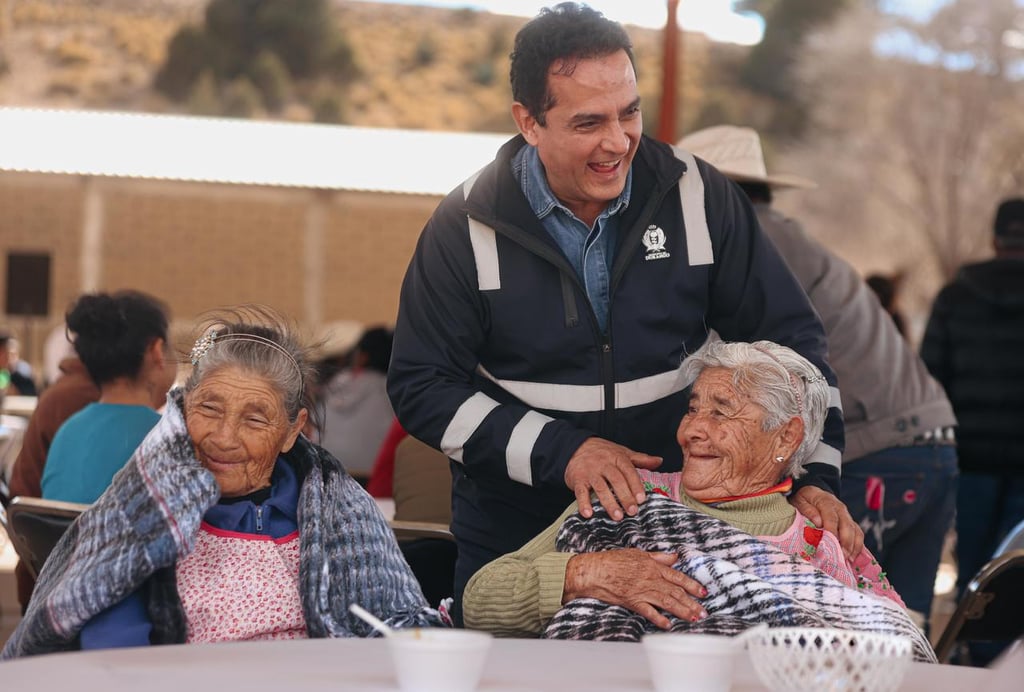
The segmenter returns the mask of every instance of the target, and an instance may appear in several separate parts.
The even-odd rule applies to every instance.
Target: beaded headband
[[[792,373],[775,355],[765,348],[754,344],[754,348],[767,356],[780,365],[787,374],[789,378],[790,385],[797,401],[798,410],[801,415],[804,413],[804,406],[802,390],[797,380],[797,376]],[[812,384],[820,382],[827,378],[820,374],[809,378],[801,377],[805,384]]]
[[[303,379],[302,371],[294,356],[279,344],[274,341],[258,335],[245,333],[230,333],[217,335],[216,329],[212,329],[196,341],[190,353],[190,360],[193,366],[197,366],[203,357],[215,343],[230,341],[245,341],[262,344],[274,349],[286,356],[296,369],[301,383]]]

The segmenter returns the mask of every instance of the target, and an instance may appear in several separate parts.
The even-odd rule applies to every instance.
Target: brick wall
[[[169,304],[176,322],[190,322],[203,311],[225,305],[252,302],[268,304],[313,329],[311,315],[323,322],[348,319],[368,323],[393,323],[396,316],[400,284],[421,228],[440,199],[432,196],[352,192],[336,192],[124,179],[84,179],[76,176],[0,173],[0,309],[6,297],[6,256],[11,251],[51,252],[53,260],[49,318],[27,321],[0,315],[0,322],[16,332],[32,329],[28,359],[38,366],[43,338],[83,288],[82,241],[88,184],[102,203],[102,228],[97,289],[135,288],[157,295]],[[310,215],[323,222],[311,233]]]

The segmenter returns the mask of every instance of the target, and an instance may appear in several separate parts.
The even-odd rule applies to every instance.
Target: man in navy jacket
[[[448,196],[426,224],[403,284],[388,387],[399,421],[411,433],[453,459],[453,531],[458,543],[454,612],[458,619],[464,583],[486,562],[520,547],[557,517],[575,497],[589,516],[592,493],[616,518],[634,514],[645,496],[635,468],[681,469],[682,459],[674,434],[687,407],[688,384],[678,373],[681,361],[711,338],[750,341],[764,338],[790,346],[814,362],[835,386],[835,377],[825,361],[825,333],[802,290],[761,230],[746,198],[717,171],[689,155],[644,137],[631,43],[622,27],[585,6],[564,2],[527,23],[517,35],[512,60],[513,115],[521,133],[500,149],[495,160]],[[836,497],[843,435],[836,389],[825,434],[794,500],[801,512],[837,533],[852,552],[863,536]],[[701,586],[653,559],[641,566],[638,577],[659,585],[650,603],[685,619],[699,615]]]

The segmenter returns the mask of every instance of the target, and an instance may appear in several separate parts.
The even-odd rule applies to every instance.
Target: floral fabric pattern
[[[204,523],[196,540],[195,550],[176,565],[178,588],[188,625],[186,643],[248,640],[305,638],[307,634],[299,593],[299,532],[279,539],[222,531]]]

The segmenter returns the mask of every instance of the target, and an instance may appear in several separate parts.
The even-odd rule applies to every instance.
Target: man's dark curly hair
[[[555,63],[560,62],[555,73],[562,75],[572,75],[578,61],[606,56],[624,49],[635,71],[636,67],[631,40],[623,27],[587,5],[574,2],[562,2],[552,8],[545,8],[517,32],[511,56],[510,80],[514,100],[524,105],[541,126],[545,125],[545,112],[555,105],[548,88],[548,75]]]

